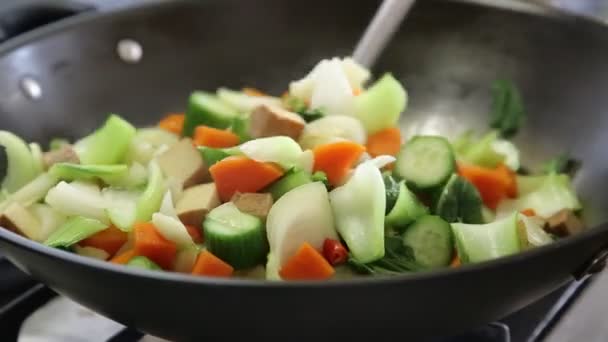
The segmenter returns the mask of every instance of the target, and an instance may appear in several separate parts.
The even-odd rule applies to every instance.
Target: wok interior
[[[263,7],[249,2],[230,0],[167,6],[147,10],[143,16],[120,15],[95,20],[83,26],[70,28],[28,43],[0,58],[0,92],[7,95],[0,102],[2,128],[14,131],[28,139],[44,143],[54,136],[80,137],[98,126],[110,111],[119,113],[137,125],[153,125],[165,112],[184,111],[189,93],[195,89],[213,90],[221,86],[235,87],[253,86],[278,95],[285,90],[289,81],[300,78],[320,59],[350,53],[378,5],[378,1],[311,1],[304,8],[296,3],[277,0],[267,1]],[[608,159],[603,147],[608,145],[608,116],[602,112],[608,107],[608,97],[603,93],[608,87],[608,30],[595,24],[552,19],[495,9],[442,1],[425,1],[418,3],[374,69],[375,76],[388,71],[403,81],[409,93],[409,107],[401,119],[406,138],[417,133],[439,133],[453,135],[471,127],[483,132],[487,127],[490,104],[490,85],[496,78],[510,78],[520,87],[528,114],[528,120],[516,140],[522,152],[522,164],[532,168],[560,153],[567,152],[584,163],[574,182],[585,205],[584,216],[588,223],[595,226],[608,218],[608,193],[601,190],[608,173]],[[133,65],[122,62],[115,54],[115,44],[122,38],[132,38],[143,45],[144,60]],[[33,101],[24,96],[16,84],[25,75],[34,75],[43,88],[43,99]]]

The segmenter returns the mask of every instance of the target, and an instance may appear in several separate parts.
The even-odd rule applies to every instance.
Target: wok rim
[[[469,264],[456,268],[448,268],[391,276],[363,276],[347,279],[324,281],[275,281],[240,278],[218,278],[193,275],[171,271],[154,271],[136,268],[131,268],[57,249],[29,239],[0,226],[0,239],[18,248],[22,248],[42,256],[106,272],[120,273],[126,276],[144,277],[148,280],[184,283],[191,285],[225,286],[239,288],[287,288],[296,290],[326,288],[363,287],[409,282],[419,282],[469,273],[479,273],[491,268],[522,262],[562,248],[599,235],[604,231],[608,231],[608,221],[590,228],[575,236],[560,239],[550,244],[484,262]],[[87,12],[33,30],[11,39],[0,45],[0,58],[24,46],[85,23],[92,24],[100,20],[105,20],[112,16],[132,16],[142,11],[183,5],[189,3],[202,5],[202,1],[180,0],[171,2],[154,2],[138,4],[124,8]],[[563,21],[563,16],[556,17],[548,13],[531,13],[467,1],[456,1],[441,0],[437,2],[452,2],[463,6],[487,8],[502,12],[514,12],[519,15],[537,17],[556,22]],[[608,26],[583,17],[582,22],[588,25],[592,25],[608,32]],[[11,262],[11,253],[6,253]],[[216,0],[206,0],[207,3]]]
[[[0,239],[16,247],[25,249],[36,254],[85,267],[93,268],[102,271],[120,273],[127,276],[134,276],[146,278],[150,280],[183,283],[191,285],[216,285],[240,288],[282,288],[305,289],[316,288],[369,287],[375,285],[386,285],[409,282],[419,282],[469,273],[479,273],[491,268],[499,268],[504,265],[520,263],[558,250],[565,246],[570,246],[599,235],[608,230],[608,223],[604,223],[588,229],[578,235],[560,239],[547,245],[526,250],[515,254],[477,263],[463,265],[457,268],[450,268],[408,273],[392,276],[384,276],[364,275],[346,279],[311,281],[271,281],[264,279],[232,278],[219,278],[194,275],[172,271],[157,271],[134,268],[112,263],[106,260],[100,260],[48,246],[20,235],[3,227],[0,227]],[[12,253],[7,253],[10,261]],[[577,272],[576,268],[572,272]]]

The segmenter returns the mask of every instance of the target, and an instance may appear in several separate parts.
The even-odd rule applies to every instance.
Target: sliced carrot
[[[159,127],[170,132],[180,135],[182,134],[183,127],[185,119],[185,114],[181,113],[174,113],[168,115],[159,122]]]
[[[470,181],[479,191],[485,205],[491,209],[495,209],[501,200],[508,197],[515,197],[517,193],[515,174],[504,165],[500,165],[493,169],[486,168],[474,165],[458,163],[458,171],[460,175]]]
[[[314,157],[314,171],[323,171],[327,176],[329,182],[334,186],[340,185],[342,181],[354,164],[365,150],[365,147],[359,144],[349,141],[340,141],[334,143],[326,144],[318,146],[313,149]]]
[[[231,147],[235,146],[239,144],[240,140],[239,136],[232,132],[225,130],[204,126],[197,126],[195,131],[193,140],[196,146],[203,146],[215,148],[224,148]]]
[[[127,264],[132,258],[136,256],[136,253],[134,249],[130,249],[116,256],[110,260],[110,262],[118,264]]]
[[[450,267],[455,268],[461,266],[461,261],[457,254],[455,255],[450,265]]]
[[[134,249],[136,254],[147,257],[165,269],[171,268],[176,255],[177,249],[174,243],[166,239],[156,230],[155,226],[150,223],[139,223],[134,226]]]
[[[101,249],[105,251],[112,256],[126,243],[128,238],[128,234],[113,226],[111,226],[106,229],[95,234],[83,240],[79,244],[82,246],[87,246],[96,248]]]
[[[199,275],[215,277],[230,277],[234,271],[233,267],[206,250],[204,250],[198,256],[192,271],[191,273],[195,275]]]
[[[335,272],[334,268],[329,263],[316,249],[309,244],[305,242],[298,250],[295,255],[292,256],[282,268],[279,273],[282,278],[286,280],[320,280],[327,279],[333,276]]]
[[[368,137],[366,147],[367,152],[373,157],[381,155],[387,155],[396,156],[399,151],[401,147],[401,133],[398,127],[393,127],[382,130]]]
[[[188,233],[192,238],[194,242],[198,244],[203,242],[203,238],[200,229],[194,226],[189,225],[185,225],[186,228]]]
[[[352,90],[354,96],[357,96],[361,94],[362,93],[362,89],[360,88],[354,88],[353,91]]]
[[[536,213],[534,209],[528,208],[520,212],[524,215],[530,217],[536,216]]]
[[[274,164],[258,162],[243,156],[233,156],[224,159],[216,163],[208,169],[214,181],[221,200],[225,202],[229,201],[237,191],[243,193],[259,191],[282,176],[284,172],[280,167]]]
[[[247,87],[243,88],[243,93],[250,96],[268,96],[265,93],[255,88],[250,87]]]

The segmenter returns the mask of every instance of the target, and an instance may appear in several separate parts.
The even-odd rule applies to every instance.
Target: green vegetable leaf
[[[567,154],[564,153],[550,160],[544,164],[543,169],[544,173],[549,174],[553,173],[560,174],[564,173],[568,175],[573,178],[576,173],[582,166],[582,161],[572,158]]]
[[[324,117],[325,115],[322,109],[316,108],[318,109],[311,109],[313,110],[308,109],[301,111],[295,112],[298,114],[308,123]]]
[[[509,138],[515,135],[525,120],[526,115],[521,96],[515,84],[507,80],[496,80],[492,86],[493,98],[490,127],[498,130],[501,136],[505,138]]]
[[[289,110],[298,114],[308,123],[316,120],[326,116],[323,110],[319,108],[313,109],[309,109],[305,102],[301,99],[297,97],[293,96],[289,96],[283,99],[283,105]]]
[[[388,214],[392,209],[397,201],[400,191],[400,184],[395,179],[388,171],[383,174],[384,185],[385,183],[386,197],[386,214]]]
[[[348,264],[354,271],[361,274],[382,275],[397,275],[403,273],[418,271],[424,269],[415,260],[412,250],[404,245],[401,237],[397,235],[393,236],[385,236],[385,257],[370,263],[363,263],[358,260],[351,254],[349,255]]]
[[[450,223],[459,222],[474,224],[478,224],[483,222],[482,207],[482,201],[478,190],[470,182],[454,173],[440,193],[435,208],[435,213],[445,220]]]

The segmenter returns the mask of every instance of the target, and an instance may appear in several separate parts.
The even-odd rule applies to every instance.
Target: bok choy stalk
[[[292,189],[278,199],[271,208],[268,214],[266,224],[266,232],[272,258],[269,257],[268,267],[278,271],[290,257],[294,255],[303,242],[307,242],[317,250],[321,251],[325,238],[336,239],[338,236],[334,227],[334,218],[330,204],[327,191],[323,183],[319,182],[312,182]]]
[[[157,212],[160,208],[163,197],[166,190],[166,187],[162,172],[156,160],[152,160],[149,165],[149,178],[147,186],[137,202],[136,211],[136,221],[148,222],[152,217],[153,213]]]
[[[563,209],[577,210],[581,208],[581,204],[573,187],[570,181],[570,177],[564,174],[557,174],[553,173],[545,176],[518,176],[517,178],[519,197],[515,199],[502,200],[497,207],[497,216],[501,217],[516,211],[520,212],[526,209],[533,209],[538,216],[544,218],[548,218]]]
[[[539,247],[553,242],[553,238],[548,233],[544,231],[543,226],[546,222],[544,220],[538,217],[529,217],[525,215],[520,214],[518,224],[520,240],[521,240],[523,248]]]
[[[487,224],[474,224],[452,223],[452,228],[456,241],[456,246],[461,262],[466,263],[473,263],[485,261],[517,253],[521,250],[520,241],[518,234],[518,213],[514,213],[506,217]]]
[[[186,228],[182,222],[178,219],[161,213],[156,213],[152,215],[152,222],[162,236],[168,240],[174,242],[178,247],[183,248],[191,247],[195,244],[191,237],[188,233]]]
[[[109,219],[106,211],[107,203],[101,194],[100,190],[96,185],[79,182],[66,183],[65,181],[62,181],[54,187],[50,189],[45,199],[46,203],[50,205],[53,209],[68,216],[80,216],[100,221],[104,223],[108,223]]]
[[[54,187],[59,182],[56,178],[47,173],[45,173],[40,175],[30,182],[15,192],[9,195],[4,202],[0,203],[0,212],[11,203],[18,203],[26,207],[44,198],[50,189]]]
[[[60,180],[71,181],[77,180],[84,181],[94,181],[98,179],[102,180],[105,184],[111,184],[125,177],[130,169],[125,165],[86,165],[67,163],[56,163],[47,171],[53,176]]]
[[[39,168],[35,159],[29,147],[21,138],[10,132],[6,131],[0,131],[0,171],[1,187],[10,193],[14,192],[33,180],[39,173]]]
[[[365,146],[367,135],[365,129],[359,120],[355,117],[342,115],[333,115],[324,117],[306,125],[298,140],[299,144],[305,149],[311,149],[319,145],[330,143],[340,139],[352,141]]]
[[[260,139],[251,140],[239,146],[240,151],[246,156],[259,162],[274,162],[286,169],[299,165],[301,155],[303,152],[297,142],[290,138],[285,136],[274,136],[276,137],[258,138]]]
[[[39,232],[38,237],[33,239],[40,242],[45,241],[50,235],[66,222],[67,218],[66,216],[54,210],[49,206],[45,204],[39,203],[34,203],[29,207],[29,211],[37,218],[40,224],[39,228]]]
[[[69,247],[107,228],[107,225],[99,221],[94,219],[77,216],[70,219],[54,232],[49,237],[44,243],[46,245],[52,247]]]
[[[74,147],[82,164],[117,164],[123,160],[129,148],[131,141],[136,134],[136,130],[132,125],[116,114],[111,114],[106,121],[105,124],[90,135],[77,142]]]
[[[107,204],[106,212],[111,222],[118,228],[123,231],[127,232],[131,230],[136,220],[136,213],[137,201],[141,194],[139,191],[132,191],[114,188],[107,188],[102,191],[102,194]]]
[[[128,163],[137,162],[141,164],[147,165],[161,148],[168,148],[179,141],[179,137],[175,134],[160,128],[150,128],[139,128],[130,143],[125,158]]]
[[[345,241],[354,257],[362,263],[367,263],[382,258],[385,252],[384,247],[384,217],[386,205],[385,187],[382,175],[379,170],[373,163],[366,162],[357,166],[349,180],[343,185],[332,190],[329,196],[335,219],[337,230]]]
[[[399,120],[400,115],[407,107],[408,96],[406,91],[398,80],[397,80],[389,73],[385,74],[369,88],[355,99],[355,115],[362,123],[368,134],[372,134],[386,128],[395,127]]]

